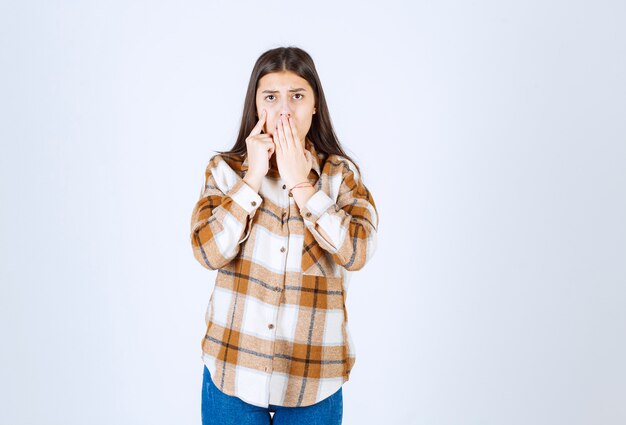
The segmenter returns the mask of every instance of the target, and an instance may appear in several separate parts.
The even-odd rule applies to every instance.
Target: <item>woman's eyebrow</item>
[[[306,89],[304,88],[294,88],[296,89],[291,89],[287,91],[292,92],[306,91]],[[279,93],[279,91],[277,90],[264,90],[260,93],[269,93],[271,94],[275,93]]]

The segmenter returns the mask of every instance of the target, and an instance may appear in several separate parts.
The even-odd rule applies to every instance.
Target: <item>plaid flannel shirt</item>
[[[218,389],[254,405],[309,406],[335,393],[348,378],[355,361],[355,349],[348,327],[348,317],[345,304],[350,271],[360,270],[374,254],[377,244],[378,213],[372,196],[362,182],[354,165],[343,156],[318,153],[308,139],[305,146],[313,155],[313,167],[308,178],[317,190],[300,209],[274,167],[263,179],[258,193],[243,180],[248,164],[247,155],[214,155],[207,165],[200,197],[193,209],[190,236],[194,256],[201,265],[210,270],[217,270],[215,285],[205,313],[206,331],[202,341],[202,359]]]

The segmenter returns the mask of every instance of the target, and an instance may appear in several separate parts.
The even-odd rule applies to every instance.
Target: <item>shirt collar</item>
[[[309,139],[306,139],[305,148],[312,154],[313,160],[312,168],[320,177],[321,173],[321,161],[320,155],[315,148],[312,142],[309,141]],[[248,169],[248,158],[247,154],[244,154],[244,158],[243,162],[241,166],[241,170],[244,171]]]

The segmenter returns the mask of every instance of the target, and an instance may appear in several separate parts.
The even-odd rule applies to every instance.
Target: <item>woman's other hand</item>
[[[275,130],[273,139],[276,146],[276,159],[279,172],[282,178],[290,188],[301,182],[307,181],[312,165],[313,158],[310,152],[304,148],[304,141],[300,140],[295,122],[292,118],[281,115]]]
[[[248,162],[248,169],[244,179],[250,186],[258,192],[263,177],[268,173],[270,159],[275,150],[275,146],[271,135],[262,132],[268,114],[264,108],[259,119],[259,120],[246,139]]]

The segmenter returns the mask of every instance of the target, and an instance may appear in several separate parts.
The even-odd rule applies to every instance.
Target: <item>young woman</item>
[[[259,57],[253,69],[246,95],[239,136],[231,151],[219,152],[208,161],[199,199],[193,209],[191,221],[191,242],[195,258],[207,269],[218,271],[205,316],[207,328],[201,344],[204,369],[201,412],[203,424],[341,424],[343,412],[342,389],[355,362],[355,350],[348,327],[348,317],[345,304],[349,272],[361,269],[374,254],[377,242],[378,215],[374,201],[355,163],[343,150],[333,130],[322,87],[311,56],[297,47],[271,49]]]

